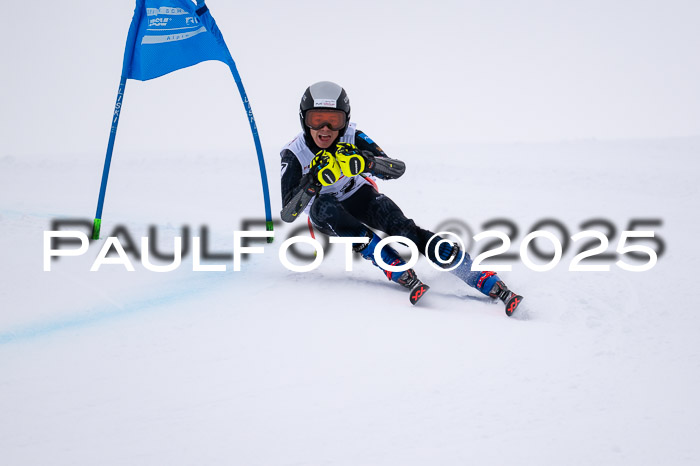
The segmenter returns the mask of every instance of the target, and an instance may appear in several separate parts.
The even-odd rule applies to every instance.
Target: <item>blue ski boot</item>
[[[458,244],[451,244],[443,241],[438,248],[438,254],[442,262],[435,260],[433,261],[444,268],[450,268],[461,260],[460,264],[450,271],[470,286],[475,288],[484,294],[492,298],[501,300],[505,305],[505,311],[508,316],[512,316],[523,299],[523,297],[509,290],[506,284],[497,276],[495,272],[489,271],[480,272],[471,270],[472,261],[468,253],[461,251]]]
[[[374,258],[374,254],[376,247],[380,240],[377,234],[368,233],[368,237],[371,235],[369,243],[356,245],[354,250],[362,255],[363,258],[369,260],[377,267],[384,272],[385,276],[390,280],[406,288],[410,291],[410,302],[415,305],[429,289],[429,286],[421,282],[413,269],[409,269],[402,272],[392,272],[384,269],[378,265]],[[381,253],[382,260],[387,264],[391,266],[400,266],[406,264],[399,255],[397,251],[387,244],[382,248]]]

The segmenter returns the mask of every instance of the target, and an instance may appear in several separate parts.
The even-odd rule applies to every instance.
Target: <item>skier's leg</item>
[[[506,305],[506,312],[510,317],[523,298],[509,290],[503,281],[493,272],[471,271],[472,261],[467,251],[461,251],[458,245],[449,242],[427,230],[418,227],[413,220],[406,217],[398,206],[387,196],[379,193],[369,186],[363,186],[354,196],[344,203],[349,211],[365,224],[383,231],[391,235],[402,236],[409,239],[415,243],[419,251],[427,256],[429,260],[441,267],[448,269],[460,261],[460,264],[450,271],[470,286],[491,297],[501,299]],[[436,252],[435,244],[439,244]]]
[[[349,212],[341,202],[331,195],[319,195],[312,205],[309,214],[314,226],[321,232],[331,236],[344,236],[365,237],[369,238],[369,243],[357,243],[353,245],[353,249],[382,270],[388,279],[409,288],[414,284],[411,279],[415,278],[415,273],[412,269],[402,272],[391,272],[380,267],[374,259],[375,246],[381,240],[374,232]],[[406,264],[393,247],[388,246],[382,247],[381,256],[383,261],[390,266],[400,266]]]
[[[309,211],[309,216],[314,226],[321,232],[330,236],[357,237],[365,236],[366,226],[359,220],[348,212],[344,207],[334,196],[326,194],[322,194],[315,199]]]
[[[502,282],[495,272],[487,271],[471,271],[473,261],[468,253],[461,250],[458,244],[449,242],[437,235],[427,246],[429,258],[440,267],[447,269],[451,268],[450,272],[458,277],[468,285],[491,297],[498,297],[498,294],[491,294],[497,292],[498,284]],[[436,252],[436,244],[440,244],[439,245]],[[458,263],[457,267],[453,267]]]
[[[406,217],[398,205],[386,195],[379,193],[370,186],[363,186],[354,196],[344,203],[349,212],[368,225],[383,231],[391,235],[401,236],[409,239],[415,243],[421,253],[426,254],[429,260],[443,268],[449,268],[465,257],[460,266],[450,271],[470,286],[489,296],[498,297],[496,288],[501,279],[493,272],[480,272],[471,270],[472,261],[468,253],[460,251],[457,245],[443,241],[442,237],[436,236],[428,246],[428,241],[435,235],[428,230],[420,228],[413,220]],[[440,245],[436,254],[435,245],[441,241]]]
[[[393,272],[383,269],[375,260],[374,256],[377,244],[380,242],[381,238],[369,229],[368,234],[369,242],[365,244],[355,246],[355,251],[362,255],[363,259],[370,260],[376,266],[383,271],[388,279],[410,289],[419,282],[414,270],[410,269],[400,272]],[[387,265],[394,266],[401,266],[406,263],[400,256],[396,250],[388,245],[384,245],[380,254],[382,259]]]
[[[371,185],[366,185],[361,188],[349,199],[342,203],[350,213],[365,224],[393,236],[402,236],[412,241],[418,248],[423,253],[427,242],[433,234],[429,231],[418,227],[413,220],[406,217],[396,203],[384,194],[378,193]]]
[[[383,269],[375,260],[374,256],[377,244],[380,242],[380,237],[368,229],[370,241],[365,245],[355,250],[361,254],[364,258],[370,260],[374,265],[383,270],[387,278],[410,290],[410,302],[415,305],[430,288],[418,278],[416,272],[412,268],[399,272],[394,272]],[[406,263],[391,246],[385,244],[380,253],[382,260],[387,264],[391,266],[401,266]]]

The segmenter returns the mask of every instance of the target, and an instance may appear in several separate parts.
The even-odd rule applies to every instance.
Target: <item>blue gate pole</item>
[[[99,239],[103,207],[112,156],[123,98],[127,78],[124,74],[121,78],[115,105],[110,134],[105,160],[104,165],[99,195],[95,217],[93,225],[92,239],[97,240]]]
[[[266,169],[260,140],[252,109],[241,79],[234,61],[232,58],[228,64],[231,70],[244,106],[248,119],[253,137],[256,150],[261,178],[266,219],[266,231],[273,231],[273,223],[271,215],[271,208],[269,190],[267,179]],[[273,237],[269,237],[266,242],[273,243]]]

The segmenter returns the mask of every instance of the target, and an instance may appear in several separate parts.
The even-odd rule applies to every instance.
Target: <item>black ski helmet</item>
[[[346,131],[350,120],[350,113],[351,109],[349,99],[344,89],[337,84],[327,81],[322,81],[311,85],[306,90],[301,98],[299,114],[301,126],[305,134],[310,137],[309,129],[305,124],[305,117],[308,110],[315,108],[322,108],[342,110],[346,116],[346,122],[344,127],[340,132],[339,137],[342,137]]]

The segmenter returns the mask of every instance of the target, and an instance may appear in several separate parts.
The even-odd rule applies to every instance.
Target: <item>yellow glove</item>
[[[342,143],[337,143],[337,148],[335,156],[343,174],[348,177],[356,176],[363,172],[365,168],[365,159],[360,153],[359,149],[354,145],[349,143]]]
[[[329,186],[335,183],[341,176],[341,169],[338,163],[331,153],[321,149],[316,155],[312,161],[310,166],[310,170],[314,178],[324,186]]]

